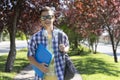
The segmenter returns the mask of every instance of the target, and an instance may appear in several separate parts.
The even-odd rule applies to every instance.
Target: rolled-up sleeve
[[[67,47],[69,47],[69,40],[67,35],[65,33],[63,37],[64,41],[63,39],[64,43],[64,45]]]
[[[35,50],[35,41],[33,37],[28,41],[28,51],[27,56],[34,56],[35,52],[36,48]]]

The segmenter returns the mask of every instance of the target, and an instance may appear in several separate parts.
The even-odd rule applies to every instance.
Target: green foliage
[[[26,38],[25,34],[21,31],[17,31],[16,35],[16,39],[19,40],[26,40]]]
[[[70,49],[68,53],[70,56],[81,55],[85,52],[82,50],[84,50],[83,46],[80,45],[76,48],[74,48],[74,44],[71,44],[70,47]]]
[[[91,33],[89,36],[89,43],[91,46],[98,40],[98,36],[95,34]]]
[[[4,30],[3,31],[1,35],[2,40],[5,41],[9,40],[9,35],[7,30],[6,29]]]
[[[7,30],[4,30],[1,34],[1,41],[8,41],[10,37],[9,38],[9,34]],[[16,39],[19,40],[26,40],[26,38],[25,34],[21,31],[17,31],[16,35]]]
[[[21,71],[19,70],[21,70],[30,63],[28,61],[26,54],[27,55],[26,51],[27,53],[27,49],[23,49],[23,50],[18,51],[16,57],[16,59],[14,65],[14,70],[10,73],[8,73],[4,72],[5,64],[7,57],[7,55],[0,56],[0,80],[13,80],[14,76],[19,72]]]
[[[18,31],[16,34],[16,39],[19,40],[26,40],[26,36],[25,35],[22,31]]]
[[[62,24],[60,28],[67,34],[69,39],[70,45],[74,46],[73,47],[71,47],[76,49],[78,47],[79,43],[83,38],[81,35],[76,32],[75,31],[75,30],[69,28],[66,24]]]
[[[82,56],[91,54],[91,50],[85,46],[81,44],[79,44],[77,48],[74,48],[74,44],[71,44],[70,47],[68,54],[71,56]]]
[[[98,44],[99,40],[99,36],[94,33],[90,33],[88,37],[88,39],[89,49],[90,47],[95,54],[96,52],[96,48],[97,50],[96,45]]]

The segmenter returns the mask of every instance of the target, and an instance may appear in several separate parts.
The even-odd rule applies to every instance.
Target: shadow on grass
[[[0,80],[13,80],[13,79],[7,76],[0,76]]]
[[[116,69],[118,68],[114,66],[114,64],[105,63],[104,61],[93,58],[87,58],[83,61],[80,59],[73,59],[73,61],[77,69],[79,70],[81,74],[87,74],[87,75],[100,73],[111,76],[119,76],[118,72],[119,74],[120,72],[120,71]]]
[[[15,60],[14,71],[16,72],[20,72],[20,70],[21,70],[29,64],[28,60],[23,58],[19,58]]]
[[[6,59],[7,61],[6,56],[0,56],[0,71],[4,71],[5,67]]]
[[[29,64],[28,60],[24,58],[17,58],[17,59],[16,58],[14,63],[13,71],[11,71],[17,73],[20,72],[20,70],[21,70]],[[7,72],[5,72],[5,64],[7,59],[7,55],[6,56],[0,56],[0,73],[3,73],[3,74],[0,74],[0,80],[13,80],[13,79],[11,79],[11,77],[9,77],[9,75],[6,74]],[[12,75],[13,73],[7,73]],[[5,74],[4,73],[5,73]]]
[[[16,71],[17,69],[17,71],[23,68],[29,64],[28,60],[23,58],[19,58],[15,60],[14,70]],[[4,71],[5,67],[6,59],[7,61],[6,56],[0,56],[0,71]]]

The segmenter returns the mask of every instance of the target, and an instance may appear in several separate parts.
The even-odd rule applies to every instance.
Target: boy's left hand
[[[60,44],[59,46],[59,50],[62,52],[65,52],[65,45],[64,44]]]

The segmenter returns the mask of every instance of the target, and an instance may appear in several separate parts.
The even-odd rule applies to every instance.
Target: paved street
[[[99,42],[97,49],[98,52],[100,52],[113,56],[112,46],[110,44],[100,43]],[[4,41],[6,42],[0,42],[0,55],[4,54],[9,52],[10,48],[9,49],[10,42],[8,41]],[[16,41],[16,49],[19,50],[19,49],[27,47],[27,41]],[[117,55],[120,60],[120,45],[117,50]]]
[[[103,43],[99,43],[97,49],[98,52],[101,52],[107,54],[111,56],[113,56],[112,45]],[[117,51],[117,56],[119,60],[120,58],[120,46],[118,46]]]
[[[5,41],[1,42],[0,43],[0,55],[2,55],[9,52],[10,48],[9,49],[10,45],[10,42],[8,41],[3,42]],[[27,41],[16,41],[16,49],[19,50],[19,49],[27,47]]]

